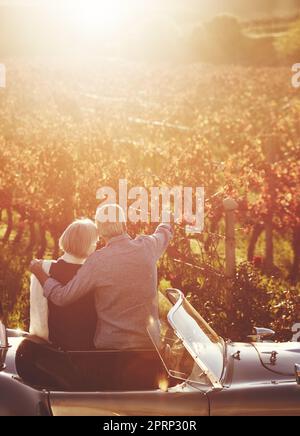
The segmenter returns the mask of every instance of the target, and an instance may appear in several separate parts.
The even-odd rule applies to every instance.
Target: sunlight
[[[68,8],[67,13],[72,25],[75,26],[80,33],[88,35],[95,35],[100,34],[110,36],[113,34],[117,33],[120,28],[124,23],[127,11],[133,6],[133,2],[121,0],[79,0],[68,4]]]
[[[158,385],[159,389],[163,392],[168,392],[169,384],[169,380],[164,376],[159,379]]]

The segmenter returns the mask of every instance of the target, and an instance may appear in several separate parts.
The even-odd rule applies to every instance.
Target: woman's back
[[[69,306],[63,307],[56,306],[49,299],[49,315],[48,319],[49,331],[49,341],[63,349],[72,351],[81,350],[89,350],[94,348],[93,341],[96,329],[97,317],[94,299],[94,293],[90,293]],[[50,268],[50,276],[65,286],[76,275],[81,266],[77,264],[69,263],[61,259],[56,262],[53,262]]]

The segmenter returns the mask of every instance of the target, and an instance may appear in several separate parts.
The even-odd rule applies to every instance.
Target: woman
[[[95,333],[97,318],[94,300],[94,295],[92,292],[78,301],[66,307],[57,307],[43,296],[43,290],[35,276],[31,276],[30,299],[30,334],[37,336],[45,340],[62,349],[72,351],[94,349],[93,338]],[[60,238],[59,245],[64,254],[58,261],[44,260],[43,265],[44,271],[56,280],[65,285],[74,277],[88,256],[95,252],[98,236],[96,225],[90,220],[86,219],[84,220],[77,220],[68,227]]]

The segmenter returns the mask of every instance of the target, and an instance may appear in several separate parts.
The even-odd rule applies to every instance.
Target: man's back
[[[148,348],[151,344],[146,332],[146,328],[150,318],[158,322],[157,281],[157,275],[156,260],[151,251],[146,237],[142,237],[132,240],[127,234],[111,240],[105,248],[94,255],[96,269],[98,263],[102,264],[99,270],[99,274],[103,274],[103,266],[107,268],[104,274],[107,275],[108,281],[104,286],[99,279],[99,287],[96,292],[96,306],[99,320],[95,337],[95,347],[103,349]]]

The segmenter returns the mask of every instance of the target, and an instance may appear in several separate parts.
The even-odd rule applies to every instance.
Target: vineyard
[[[55,257],[59,255],[58,238],[66,226],[76,217],[88,216],[92,218],[97,207],[96,192],[102,186],[118,187],[119,179],[128,179],[128,186],[185,186],[205,188],[205,228],[202,235],[188,237],[180,228],[159,267],[161,291],[170,285],[183,289],[217,330],[225,336],[240,340],[245,338],[257,324],[275,328],[281,339],[299,318],[300,218],[300,92],[292,88],[290,68],[262,68],[223,66],[214,67],[198,64],[175,66],[153,66],[109,60],[98,62],[84,59],[81,63],[70,60],[68,67],[52,60],[17,61],[7,60],[7,87],[0,90],[0,244],[0,299],[4,304],[10,325],[24,327],[28,325],[29,276],[26,268],[32,257]],[[236,214],[237,272],[235,278],[226,278],[224,267],[224,249],[225,237],[223,200],[230,195],[239,204]],[[149,232],[154,225],[129,225],[129,233]]]

